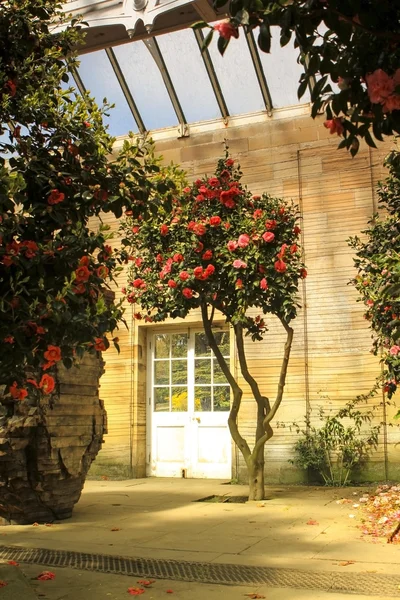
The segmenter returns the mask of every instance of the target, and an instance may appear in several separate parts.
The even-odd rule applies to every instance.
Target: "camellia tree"
[[[83,97],[68,88],[68,73],[75,63],[74,49],[83,38],[77,22],[61,31],[54,32],[54,22],[63,23],[62,7],[52,0],[6,0],[0,4],[0,186],[0,383],[1,387],[0,420],[2,435],[0,479],[3,485],[1,515],[7,515],[6,489],[13,495],[14,507],[25,492],[16,493],[17,486],[8,469],[14,469],[17,480],[33,487],[29,505],[54,509],[45,489],[43,471],[34,463],[41,450],[48,446],[54,461],[53,472],[61,468],[59,479],[68,479],[66,466],[61,464],[60,452],[51,448],[49,433],[39,445],[36,425],[46,432],[46,417],[49,401],[54,413],[54,399],[61,390],[57,377],[59,364],[69,368],[88,353],[96,354],[107,349],[111,340],[118,347],[117,339],[112,334],[122,316],[122,309],[109,292],[109,285],[126,257],[111,250],[107,228],[101,224],[101,213],[110,211],[118,217],[125,211],[132,215],[145,214],[150,204],[156,209],[158,192],[162,191],[166,199],[173,184],[165,173],[160,174],[151,146],[127,141],[116,159],[110,163],[113,141],[103,124],[103,117],[109,106],[98,107],[88,95]],[[16,449],[24,449],[26,454],[16,455]],[[101,444],[102,431],[95,436]],[[88,429],[93,430],[90,414]],[[90,435],[86,447],[92,448]],[[26,468],[25,479],[20,475]]]
[[[123,226],[125,236],[123,242],[128,247],[133,259],[126,292],[128,301],[141,307],[135,318],[158,323],[168,318],[185,317],[192,309],[200,309],[205,333],[209,344],[231,388],[233,397],[228,421],[232,438],[243,455],[249,474],[249,499],[264,499],[264,445],[273,435],[271,423],[282,401],[293,335],[291,322],[296,316],[299,279],[306,276],[298,244],[299,232],[297,208],[291,203],[268,195],[254,196],[240,184],[241,174],[228,155],[219,161],[213,177],[197,180],[170,204],[164,206],[150,219],[128,219]],[[253,341],[262,340],[267,330],[264,314],[274,315],[280,321],[286,336],[278,386],[273,401],[264,394],[247,367],[244,336],[249,335]],[[255,428],[255,442],[252,449],[240,432],[238,421],[243,392],[219,348],[214,334],[213,323],[216,314],[222,315],[233,328],[242,376],[249,385],[257,407],[257,422]],[[256,316],[248,309],[256,309]]]
[[[371,221],[367,230],[363,231],[363,239],[357,236],[350,239],[350,244],[356,251],[355,265],[359,273],[352,281],[360,295],[360,299],[366,306],[364,317],[368,320],[373,336],[373,353],[381,357],[383,368],[373,392],[383,388],[390,400],[400,383],[400,301],[399,297],[400,279],[400,151],[394,150],[388,156],[385,163],[389,170],[389,174],[385,181],[379,185],[378,192],[381,214],[375,215]]]
[[[241,27],[246,31],[256,31],[259,49],[270,53],[272,35],[279,36],[281,47],[293,42],[299,53],[299,61],[303,68],[298,91],[300,99],[309,85],[311,89],[312,116],[316,117],[321,112],[326,112],[325,127],[343,138],[338,147],[348,148],[354,156],[359,147],[359,138],[363,138],[371,146],[375,146],[375,140],[382,141],[384,135],[400,132],[400,4],[391,0],[233,0],[229,5],[230,20],[212,26],[204,45],[209,44],[215,30],[219,33],[218,46],[222,55],[231,38],[237,38]],[[214,0],[214,6],[219,7],[225,6],[225,0]],[[206,23],[199,23],[197,27],[204,27]]]

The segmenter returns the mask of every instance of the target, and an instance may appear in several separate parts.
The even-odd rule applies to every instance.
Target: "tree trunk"
[[[262,449],[262,456],[255,458],[252,455],[249,459],[248,467],[249,479],[249,500],[263,500],[265,497],[264,467],[264,446]]]
[[[74,367],[68,370],[61,365],[57,367],[55,392],[34,402],[0,402],[0,516],[9,522],[21,524],[50,522],[71,517],[74,504],[79,500],[88,470],[101,447],[106,429],[106,414],[103,403],[99,398],[99,380],[103,370],[104,361],[93,355],[85,355],[80,368]]]

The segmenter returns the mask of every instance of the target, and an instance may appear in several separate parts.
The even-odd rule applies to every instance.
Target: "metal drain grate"
[[[368,596],[373,595],[399,597],[399,576],[364,573],[342,573],[306,571],[290,569],[248,566],[225,564],[192,562],[145,558],[132,558],[117,556],[35,548],[24,548],[8,546],[0,546],[0,559],[13,560],[24,563],[70,568],[133,576],[205,583],[245,585],[252,584],[265,584],[273,587],[321,590]]]

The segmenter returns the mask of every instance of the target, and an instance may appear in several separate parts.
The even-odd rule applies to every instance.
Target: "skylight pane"
[[[220,118],[221,114],[196,41],[192,29],[188,29],[166,34],[156,37],[171,78],[187,121],[192,122]]]
[[[231,39],[231,40],[223,56],[221,56],[218,50],[217,45],[218,33],[214,34],[213,40],[209,47],[209,50],[220,85],[230,114],[235,115],[265,110],[265,105],[254,67],[243,30],[240,30],[239,39]]]
[[[280,45],[279,29],[273,26],[272,33],[271,53],[268,54],[259,50],[261,60],[272,99],[272,105],[276,108],[308,103],[311,100],[308,89],[300,100],[297,98],[297,91],[302,70],[302,66],[297,63],[297,58],[299,54],[299,50],[294,48],[293,43],[293,38],[285,47],[281,48]]]
[[[110,111],[110,116],[104,119],[105,124],[109,125],[109,131],[111,135],[116,136],[126,135],[130,131],[138,132],[138,128],[124,96],[120,86],[105,51],[101,50],[80,56],[80,62],[79,73],[86,88],[96,100],[97,104],[101,105],[105,97],[110,104],[115,104],[115,108]]]
[[[160,71],[150,53],[141,40],[113,48],[118,61],[132,95],[147,129],[153,130],[178,124],[178,120],[162,78]]]

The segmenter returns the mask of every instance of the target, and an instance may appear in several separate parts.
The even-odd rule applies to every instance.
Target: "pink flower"
[[[267,290],[268,288],[268,284],[266,278],[263,278],[260,282],[260,288],[263,290]]]
[[[390,348],[389,353],[393,356],[397,356],[400,351],[400,346],[396,345],[394,345]]]
[[[187,271],[183,271],[179,274],[179,278],[183,281],[187,280],[190,276],[188,272]]]
[[[193,297],[193,290],[190,288],[185,288],[182,290],[182,294],[188,299],[189,299]]]
[[[236,259],[233,263],[233,267],[238,269],[241,268],[245,268],[247,267],[247,263],[246,263],[240,259]]]
[[[264,233],[262,237],[265,242],[268,243],[269,243],[273,242],[275,238],[275,234],[271,232],[268,231]]]
[[[250,239],[248,235],[246,234],[241,234],[238,239],[238,245],[240,248],[244,248],[247,247],[250,241]]]
[[[399,94],[396,94],[389,96],[386,100],[383,105],[383,112],[388,113],[386,112],[391,112],[395,110],[400,110],[400,96]]]
[[[278,259],[274,264],[275,270],[280,273],[284,273],[286,271],[287,267],[286,263],[280,259]]]
[[[212,216],[211,218],[210,216],[210,221],[209,221],[211,226],[216,226],[220,225],[221,221],[221,218],[218,216]]]
[[[384,103],[388,96],[393,93],[395,86],[394,79],[381,69],[377,69],[372,74],[368,74],[365,78],[366,82],[370,101],[375,104]]]
[[[335,118],[330,120],[326,120],[324,123],[324,127],[330,130],[330,134],[338,133],[337,134],[338,136],[342,135],[343,131],[344,131],[344,127],[342,123],[342,119],[340,118]]]
[[[181,191],[186,194],[191,192],[191,188],[190,187],[186,187]]]
[[[166,224],[162,224],[160,228],[160,232],[162,236],[166,236],[168,234],[169,230],[168,226]]]
[[[237,241],[231,240],[227,243],[227,247],[229,251],[233,251],[237,249],[238,245]]]

